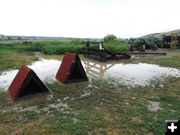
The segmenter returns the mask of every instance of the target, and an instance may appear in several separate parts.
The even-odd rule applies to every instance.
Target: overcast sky
[[[150,33],[168,31],[180,28],[180,19],[179,15],[180,11],[180,0],[0,0],[0,34],[10,35],[45,36],[53,36],[76,37],[103,37],[109,34],[113,34],[118,37],[125,38],[142,36]]]

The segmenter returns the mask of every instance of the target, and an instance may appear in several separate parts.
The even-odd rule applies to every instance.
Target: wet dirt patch
[[[91,93],[92,92],[88,91],[84,93],[80,96],[81,98],[86,97],[91,95]]]
[[[91,78],[94,78],[106,80],[111,87],[118,87],[122,85],[129,87],[144,86],[142,87],[149,85],[153,85],[152,82],[155,84],[160,82],[164,80],[168,77],[180,77],[180,71],[179,69],[164,67],[159,66],[159,65],[143,63],[133,63],[133,60],[121,61],[113,61],[102,63],[104,62],[99,62],[85,58],[81,56],[80,55],[81,61],[86,72],[91,82]],[[39,57],[40,61],[35,62],[31,65],[27,65],[35,71],[38,76],[43,82],[52,83],[56,81],[55,76],[61,63],[62,58],[63,56],[62,55],[58,56],[54,56],[44,55],[38,54],[40,58]],[[17,74],[18,70],[9,70],[11,71],[6,71],[1,73],[0,78],[0,90],[7,90],[12,81],[16,74]],[[162,85],[159,87],[163,87]]]
[[[43,112],[50,113],[52,108],[57,109],[57,110],[62,112],[63,113],[70,113],[71,110],[66,103],[61,103],[63,102],[56,104],[51,104],[47,107],[40,108],[37,106],[32,106],[24,107],[21,105],[20,104],[13,106],[3,109],[0,110],[2,112],[12,112],[10,111],[19,112],[25,112],[27,111],[39,113]]]
[[[160,108],[160,103],[158,102],[149,101],[150,105],[148,105],[148,110],[153,111],[151,112],[155,112],[159,110],[162,110],[161,106]]]
[[[27,96],[20,99],[16,101],[9,106],[7,106],[1,109],[0,112],[12,112],[10,111],[19,112],[26,112],[26,111],[39,113],[43,112],[50,113],[51,111],[51,109],[57,109],[57,111],[61,111],[63,113],[69,113],[71,110],[68,105],[68,104],[63,101],[62,101],[59,99],[57,99],[54,101],[53,96],[52,94],[37,94],[35,95]],[[46,103],[48,104],[42,107],[40,106],[44,103]],[[49,104],[53,100],[54,103]],[[42,98],[39,98],[40,97]]]

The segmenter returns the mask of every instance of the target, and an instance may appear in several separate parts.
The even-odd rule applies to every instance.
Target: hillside
[[[0,40],[70,40],[75,39],[90,40],[103,40],[100,38],[81,38],[67,37],[47,37],[43,36],[45,37],[41,36],[22,36],[14,35],[16,36],[12,35],[14,36],[10,35],[4,35],[0,34]]]
[[[175,30],[166,32],[156,33],[145,35],[147,36],[151,36],[158,37],[163,35],[168,36],[169,36],[173,33],[177,33],[180,37],[180,29]]]

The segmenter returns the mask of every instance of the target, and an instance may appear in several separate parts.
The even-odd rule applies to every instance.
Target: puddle
[[[115,83],[118,83],[122,85],[129,85],[134,86],[138,85],[141,86],[145,86],[151,83],[152,82],[158,81],[164,79],[168,77],[180,77],[180,70],[172,68],[161,67],[157,65],[151,64],[141,63],[137,63],[139,64],[117,64],[105,72],[103,76],[104,79],[110,80]],[[162,84],[161,87],[163,87]]]
[[[163,109],[160,107],[160,103],[159,102],[155,102],[149,101],[150,105],[148,105],[148,110],[152,111],[153,112]]]
[[[80,96],[81,98],[86,97],[91,95],[91,92],[87,91],[89,92],[86,92]]]
[[[159,80],[165,79],[168,77],[180,77],[180,70],[174,68],[162,67],[158,65],[143,63],[134,63],[134,60],[123,60],[107,62],[103,63],[88,59],[82,56],[80,56],[83,66],[89,78],[98,78],[107,80],[107,82],[111,85],[116,86],[121,85],[134,86],[138,85],[139,86],[143,86],[148,85],[153,82],[159,82]],[[31,65],[28,65],[28,67],[32,68],[43,82],[48,82],[50,83],[56,81],[55,76],[61,63],[63,56],[64,55],[47,55],[39,53],[35,54],[40,57],[40,61],[35,62]],[[9,70],[11,71],[2,72],[0,76],[0,90],[7,90],[12,81],[16,74],[17,74],[18,70]]]
[[[72,119],[75,124],[79,122],[80,121],[76,118],[72,118]]]
[[[31,65],[28,65],[29,68],[33,69],[40,79],[44,82],[51,82],[55,81],[55,76],[61,63],[62,62],[54,59],[47,60],[45,59],[41,59],[40,61],[35,62]],[[2,72],[0,76],[0,90],[7,90],[9,86],[18,72],[18,70],[9,70],[11,71]]]
[[[71,110],[68,105],[68,104],[61,101],[62,100],[57,99],[57,103],[51,104],[47,107],[40,108],[37,106],[33,104],[35,104],[39,103],[34,101],[37,101],[37,97],[38,97],[40,96],[36,96],[32,98],[27,100],[22,100],[18,102],[17,103],[16,105],[8,107],[6,107],[0,110],[0,112],[11,112],[9,111],[21,112],[32,111],[38,113],[45,112],[49,113],[53,110],[51,110],[52,108],[62,112],[63,113],[70,113],[71,111]],[[33,99],[33,103],[32,101]],[[30,104],[27,104],[28,103]]]

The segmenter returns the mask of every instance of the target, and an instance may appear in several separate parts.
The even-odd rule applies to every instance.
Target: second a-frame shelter
[[[79,82],[88,81],[88,78],[85,72],[79,57],[77,54],[73,53],[66,53],[63,59],[59,69],[56,75],[56,79],[63,83],[70,83]]]
[[[10,95],[13,101],[17,99],[18,98],[39,93],[49,92],[48,88],[44,85],[42,81],[41,81],[33,70],[24,65],[22,65],[14,79],[9,87],[9,89],[8,89],[10,93]]]

